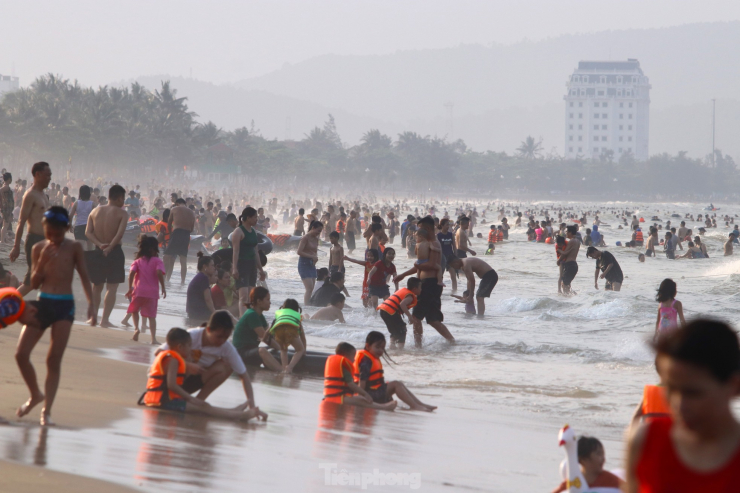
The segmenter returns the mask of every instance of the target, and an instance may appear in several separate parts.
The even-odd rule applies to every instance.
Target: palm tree
[[[542,143],[542,139],[536,141],[532,136],[528,136],[521,144],[517,149],[519,156],[529,160],[537,159],[537,158],[541,157],[541,153],[543,149]]]

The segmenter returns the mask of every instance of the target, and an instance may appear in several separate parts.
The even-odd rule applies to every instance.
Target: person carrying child
[[[166,291],[164,283],[165,267],[163,262],[159,257],[159,251],[157,238],[145,235],[141,235],[139,239],[139,247],[134,260],[130,268],[129,283],[129,289],[125,296],[130,302],[127,313],[132,314],[135,330],[133,336],[133,341],[138,341],[140,333],[139,328],[139,314],[148,320],[151,337],[151,344],[160,344],[156,339],[156,320],[160,288],[162,297],[166,299]]]
[[[74,270],[78,272],[88,303],[88,315],[93,326],[98,322],[92,303],[92,290],[84,257],[84,249],[80,243],[64,237],[70,226],[67,210],[59,206],[52,206],[43,215],[44,240],[37,242],[32,249],[32,272],[30,278],[30,288],[39,290],[38,300],[29,302],[34,305],[37,311],[34,322],[25,325],[20,335],[16,351],[16,360],[25,382],[30,392],[30,399],[17,410],[16,415],[22,417],[30,412],[38,403],[45,401],[41,414],[40,423],[44,427],[55,424],[51,421],[51,409],[59,386],[62,358],[68,342],[75,315],[75,307],[72,285]],[[44,395],[40,390],[37,382],[35,370],[30,360],[30,354],[48,327],[51,327],[51,342],[47,360],[47,373]]]
[[[356,356],[356,348],[349,343],[341,342],[336,347],[335,354],[328,357],[326,362],[324,374],[324,394],[323,401],[338,404],[345,404],[391,411],[397,406],[397,401],[393,400],[385,403],[375,403],[369,393],[355,383],[353,363]]]
[[[291,373],[300,360],[305,354],[307,344],[301,321],[301,308],[296,300],[292,299],[286,299],[282,306],[275,313],[275,319],[270,329],[270,334],[278,344],[280,348],[282,371],[287,374]],[[288,346],[294,347],[294,354],[289,362],[288,353]]]
[[[173,328],[168,333],[166,339],[168,348],[159,352],[149,370],[146,391],[139,401],[148,407],[179,412],[193,412],[206,414],[210,416],[239,420],[248,420],[256,417],[263,420],[267,420],[267,415],[257,407],[250,407],[250,400],[234,408],[229,409],[212,406],[203,399],[198,397],[193,397],[184,387],[186,380],[187,364],[185,359],[190,357],[192,346],[191,334],[186,330],[179,328]]]
[[[404,349],[407,331],[407,323],[403,321],[402,314],[407,316],[408,324],[413,324],[417,322],[410,309],[416,306],[418,297],[421,292],[421,280],[416,277],[410,277],[407,281],[407,287],[398,290],[384,301],[378,308],[381,318],[384,322],[390,334],[391,343],[390,347]]]
[[[369,394],[375,403],[384,404],[391,402],[394,394],[413,410],[432,412],[437,407],[422,403],[401,381],[384,382],[383,369],[380,357],[385,353],[386,339],[382,333],[373,330],[367,335],[364,349],[357,351],[354,361],[354,369],[355,383]]]
[[[660,334],[674,330],[679,326],[678,322],[680,319],[680,324],[684,325],[685,321],[681,302],[675,299],[677,292],[677,284],[671,279],[664,279],[661,283],[656,295],[656,299],[659,303],[659,307],[656,322],[654,338],[657,338]]]

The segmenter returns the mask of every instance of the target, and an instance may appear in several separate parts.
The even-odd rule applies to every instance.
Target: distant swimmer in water
[[[472,304],[473,300],[472,293],[475,293],[475,300],[477,304],[477,314],[482,316],[485,312],[485,298],[489,298],[491,293],[498,281],[498,276],[495,270],[487,263],[481,259],[473,257],[464,259],[453,257],[447,261],[454,268],[462,270],[467,279],[467,289],[468,295],[465,300],[466,304]],[[476,275],[481,279],[476,293],[475,289],[476,282],[475,278]]]
[[[733,254],[733,250],[734,234],[729,232],[728,239],[724,244],[724,256],[732,256]]]
[[[576,239],[577,226],[571,225],[566,228],[566,235],[568,242],[559,259],[557,264],[563,266],[563,290],[564,294],[568,295],[572,293],[571,284],[578,272],[577,256],[580,248],[581,242]]]
[[[331,296],[329,305],[318,310],[311,318],[311,320],[336,321],[342,323],[346,323],[342,311],[345,305],[346,297],[341,293],[336,293]]]
[[[353,362],[356,356],[356,347],[346,342],[341,342],[336,346],[335,355],[327,357],[324,373],[324,394],[323,401],[338,404],[344,404],[393,411],[397,405],[397,401],[393,400],[383,403],[376,403],[367,391],[355,383]]]
[[[634,429],[629,438],[626,469],[627,483],[626,491],[631,493],[650,492],[692,493],[697,492],[737,492],[740,487],[740,425],[732,412],[732,400],[740,394],[740,346],[736,332],[723,322],[711,320],[695,320],[687,325],[660,337],[654,344],[657,355],[656,365],[664,386],[671,416],[649,420]]]
[[[658,312],[655,329],[655,338],[664,333],[675,330],[679,325],[679,319],[681,326],[685,324],[685,321],[681,302],[675,299],[677,292],[677,284],[671,279],[664,279],[661,283],[656,295],[656,299],[659,303],[659,307]]]
[[[600,251],[592,246],[587,249],[587,257],[591,258],[596,260],[596,267],[594,279],[594,286],[598,291],[598,278],[605,279],[605,284],[604,289],[608,291],[620,291],[623,280],[623,274],[620,265],[611,253],[607,251]],[[601,270],[601,275],[599,275]]]

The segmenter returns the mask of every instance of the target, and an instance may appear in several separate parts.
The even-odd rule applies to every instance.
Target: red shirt
[[[395,274],[396,270],[395,266],[392,262],[388,267],[382,260],[377,262],[373,266],[376,270],[372,277],[369,280],[369,285],[376,286],[381,286],[386,284],[386,279],[388,274]]]
[[[216,310],[224,308],[228,306],[225,297],[225,295],[220,287],[216,283],[211,289],[211,294],[213,305]]]
[[[711,472],[702,472],[691,470],[678,456],[670,435],[673,423],[671,418],[655,418],[649,424],[638,462],[636,466],[636,475],[641,493],[676,493],[691,492],[734,493],[740,491],[740,446],[726,464]]]
[[[613,488],[617,489],[621,487],[623,483],[623,481],[613,474],[607,471],[602,471],[596,478],[593,484],[589,484],[587,488]],[[551,493],[555,493],[568,492],[565,480]]]

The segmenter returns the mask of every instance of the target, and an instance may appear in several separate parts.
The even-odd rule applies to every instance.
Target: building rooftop
[[[635,59],[629,59],[626,61],[580,61],[578,67],[577,71],[589,71],[596,72],[615,71],[636,72],[642,75],[643,73],[640,67],[639,61]]]

